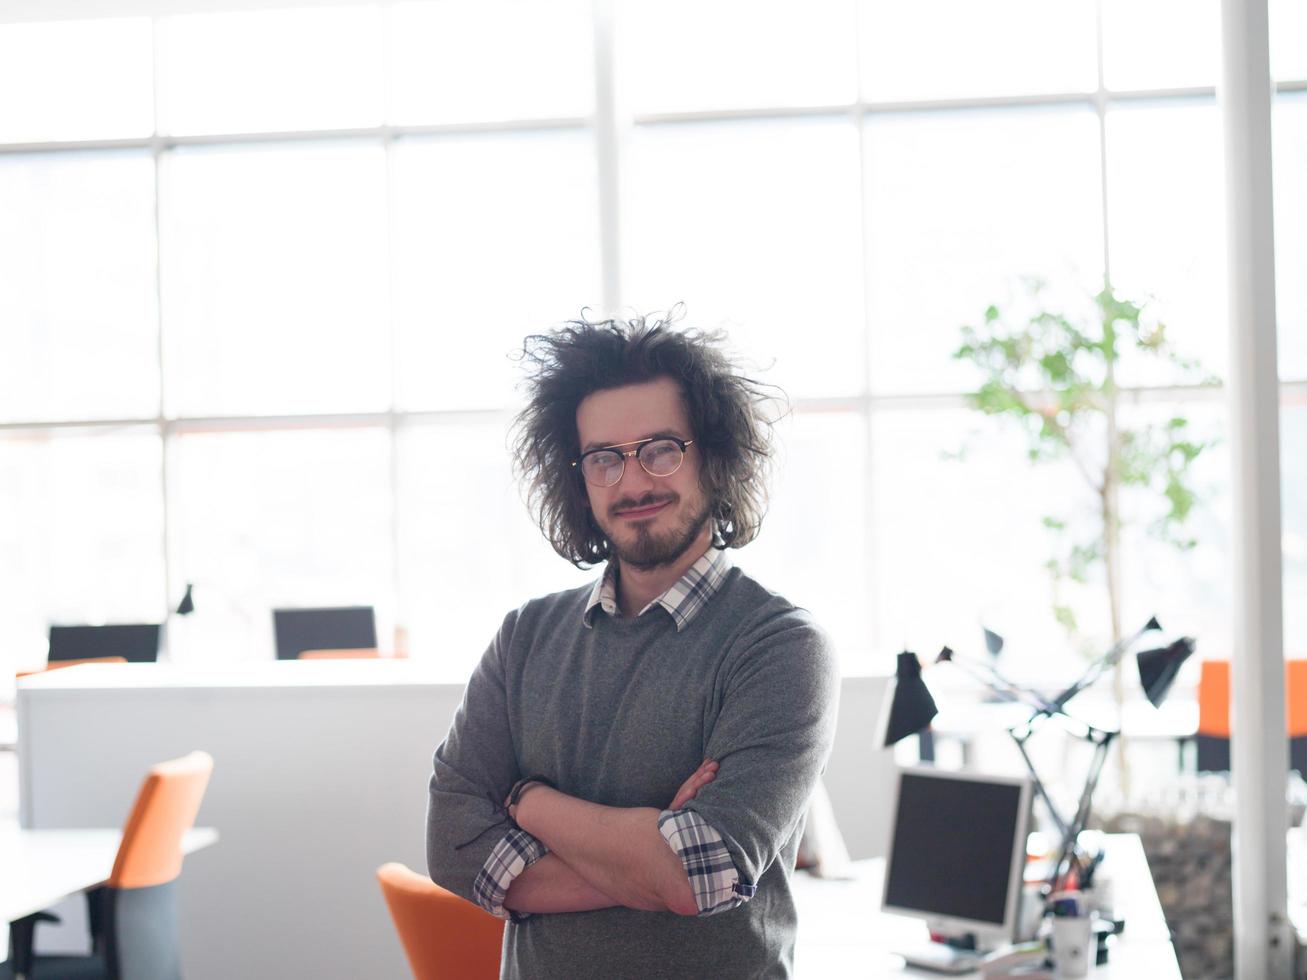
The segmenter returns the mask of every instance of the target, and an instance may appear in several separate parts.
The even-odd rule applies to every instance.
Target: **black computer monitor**
[[[989,776],[919,767],[900,771],[891,845],[887,858],[883,897],[884,910],[926,919],[934,932],[956,936],[970,933],[989,946],[1014,940],[1024,866],[1033,786],[1028,778]]]
[[[76,625],[50,625],[48,661],[53,662],[117,656],[132,662],[157,662],[162,628],[159,624],[125,624],[96,626]]]
[[[273,613],[277,660],[295,660],[306,650],[372,648],[377,646],[374,610],[369,606],[275,609]]]

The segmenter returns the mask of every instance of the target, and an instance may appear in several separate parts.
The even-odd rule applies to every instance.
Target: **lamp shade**
[[[1145,695],[1155,707],[1159,707],[1169,692],[1182,664],[1194,652],[1196,644],[1194,638],[1182,637],[1168,646],[1139,652],[1136,657],[1141,682]]]
[[[915,654],[906,651],[899,654],[883,744],[888,747],[928,726],[938,712],[936,704],[922,678],[920,662]]]
[[[998,657],[1004,647],[1005,641],[1002,636],[986,628],[982,628],[987,652],[993,657]]]

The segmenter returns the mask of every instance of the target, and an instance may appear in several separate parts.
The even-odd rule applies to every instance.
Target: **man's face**
[[[621,480],[609,488],[584,482],[593,516],[621,561],[642,571],[675,562],[700,538],[709,517],[710,505],[700,488],[700,457],[698,443],[688,447],[681,467],[668,477],[648,475],[635,456],[627,457]],[[576,416],[581,451],[618,446],[653,437],[671,436],[687,442],[696,438],[691,432],[679,385],[670,378],[660,378],[653,381],[594,392],[579,403]]]

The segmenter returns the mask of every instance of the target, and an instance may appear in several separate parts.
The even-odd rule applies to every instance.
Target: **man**
[[[427,859],[432,880],[510,921],[505,929],[504,978],[790,977],[797,917],[789,885],[807,802],[830,751],[838,683],[833,653],[810,616],[732,566],[726,552],[755,538],[765,509],[770,429],[761,388],[740,374],[718,348],[720,337],[637,320],[575,323],[525,343],[529,402],[517,419],[517,459],[531,508],[555,551],[581,568],[607,561],[602,577],[591,585],[528,602],[508,616],[473,674],[448,735],[435,754],[428,815]]]

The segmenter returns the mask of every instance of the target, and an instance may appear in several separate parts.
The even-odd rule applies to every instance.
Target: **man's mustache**
[[[666,494],[662,495],[648,494],[638,500],[634,498],[625,498],[616,502],[610,506],[609,511],[610,516],[615,516],[624,511],[640,509],[664,503],[673,503],[679,501],[679,496],[675,494]]]

